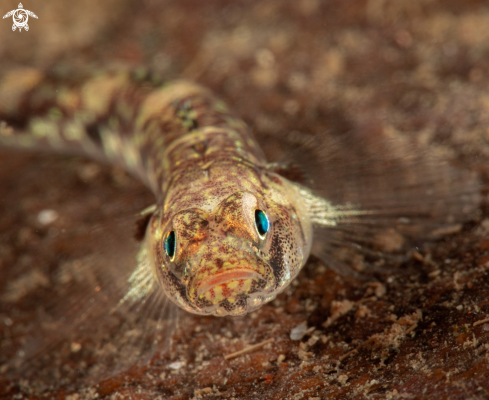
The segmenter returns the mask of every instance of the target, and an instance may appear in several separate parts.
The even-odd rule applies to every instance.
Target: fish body
[[[143,212],[146,221],[144,237],[137,251],[126,257],[126,250],[133,244],[107,243],[105,229],[101,241],[103,260],[83,264],[83,269],[93,269],[97,279],[88,276],[87,296],[75,298],[64,321],[71,327],[86,326],[87,318],[103,323],[106,311],[117,313],[130,322],[116,331],[122,338],[110,353],[105,347],[101,353],[119,356],[118,366],[128,366],[145,354],[150,355],[160,340],[168,340],[174,326],[170,301],[191,313],[221,316],[247,314],[274,298],[296,277],[311,253],[340,273],[367,271],[392,255],[403,255],[412,239],[433,239],[448,231],[457,231],[462,222],[474,215],[480,205],[480,183],[475,174],[453,168],[442,158],[402,137],[392,138],[350,134],[310,135],[293,132],[272,143],[273,153],[279,148],[285,157],[269,162],[246,124],[232,113],[224,103],[203,87],[186,81],[164,83],[159,77],[140,71],[114,71],[60,77],[47,75],[33,68],[9,72],[0,79],[0,147],[79,154],[122,167],[143,182],[154,194],[156,204]],[[49,349],[47,343],[34,340],[32,348]],[[51,331],[48,342],[53,343],[62,338]],[[108,298],[116,301],[103,306]],[[77,329],[93,334],[90,329]]]
[[[153,85],[126,72],[115,72],[89,78],[78,85],[54,87],[37,71],[26,71],[22,79],[15,75],[6,77],[0,90],[4,105],[11,97],[35,114],[26,124],[27,135],[8,134],[8,127],[4,127],[1,143],[27,148],[44,147],[64,151],[80,152],[122,166],[145,183],[155,194],[156,204],[148,225],[141,254],[149,260],[140,264],[151,268],[136,268],[139,286],[133,287],[125,302],[154,290],[157,281],[172,301],[188,311],[199,314],[238,315],[249,312],[272,299],[290,283],[308,258],[312,242],[312,225],[297,186],[275,172],[268,164],[249,128],[207,90],[193,83],[178,81],[160,85]],[[16,121],[11,109],[3,108],[4,120]],[[150,273],[154,281],[143,278]],[[260,219],[265,228],[259,229]]]

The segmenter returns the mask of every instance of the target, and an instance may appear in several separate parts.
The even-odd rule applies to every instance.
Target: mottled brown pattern
[[[4,145],[25,148],[52,148],[57,151],[84,154],[121,165],[148,185],[160,200],[166,192],[170,181],[178,178],[180,169],[187,169],[196,163],[205,168],[217,155],[222,158],[240,157],[255,163],[264,163],[263,156],[245,124],[230,113],[224,104],[216,99],[205,89],[194,84],[182,81],[161,85],[161,79],[146,80],[148,73],[126,71],[102,72],[76,78],[52,75],[48,76],[41,71],[26,69],[5,73],[0,82],[0,118],[4,123],[1,139]],[[27,131],[23,134],[12,135],[10,129]]]

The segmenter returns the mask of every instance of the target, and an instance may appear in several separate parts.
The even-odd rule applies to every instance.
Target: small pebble
[[[308,329],[307,324],[305,321],[300,324],[291,330],[290,337],[290,339],[294,341],[298,341],[302,339],[305,335]]]
[[[70,348],[71,346],[71,351],[72,353],[76,353],[81,350],[81,344],[76,342],[72,342]]]
[[[185,362],[183,361],[176,361],[168,365],[169,368],[175,370],[179,370],[181,368],[185,365]]]
[[[37,218],[39,223],[43,225],[48,225],[55,221],[58,217],[58,213],[54,210],[50,209],[46,209],[38,213]]]

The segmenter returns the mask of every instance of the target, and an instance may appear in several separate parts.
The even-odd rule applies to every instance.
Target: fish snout
[[[194,307],[204,314],[225,315],[237,315],[244,314],[261,305],[266,295],[274,286],[274,276],[269,266],[252,254],[239,250],[231,252],[211,252],[204,255],[201,259],[190,278],[188,288],[188,298]]]

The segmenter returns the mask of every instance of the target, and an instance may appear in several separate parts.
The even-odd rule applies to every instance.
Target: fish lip
[[[263,275],[252,269],[248,268],[235,268],[233,269],[216,274],[205,279],[200,283],[197,289],[197,295],[199,296],[211,289],[217,286],[233,281],[237,280],[252,279],[256,279],[267,280]]]

